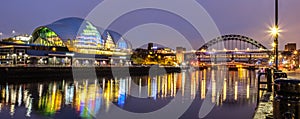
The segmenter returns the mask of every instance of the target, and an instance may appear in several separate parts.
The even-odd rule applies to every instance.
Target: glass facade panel
[[[32,43],[37,44],[48,46],[65,46],[61,39],[60,39],[56,33],[51,30],[47,28],[42,28],[37,31],[38,38],[37,36],[35,40],[34,38],[34,42]]]
[[[77,48],[88,48],[103,49],[104,47],[104,41],[101,37],[101,36],[96,27],[91,24],[90,22],[86,22],[86,26],[83,26],[79,31],[79,33],[74,42],[74,46]]]
[[[113,40],[110,34],[107,32],[107,38],[105,44],[105,48],[110,50],[114,50],[115,49],[115,45]]]

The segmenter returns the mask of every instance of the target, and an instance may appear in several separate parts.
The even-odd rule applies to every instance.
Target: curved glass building
[[[114,52],[115,51],[124,51],[123,49],[131,50],[131,44],[123,39],[121,35],[113,31],[109,30],[104,30],[94,25],[90,22],[86,20],[79,18],[71,17],[69,18],[65,18],[44,26],[41,26],[35,29],[32,35],[32,39],[29,44],[33,44],[45,46],[51,46],[66,47],[70,50],[68,51],[87,54],[107,54],[105,53],[112,54],[106,51]],[[121,42],[116,44],[115,44],[117,40]],[[121,49],[123,50],[117,50]]]
[[[29,59],[32,64],[39,64],[62,65],[89,65],[122,64],[130,64],[131,44],[123,39],[121,35],[116,32],[110,30],[106,30],[98,27],[89,21],[80,18],[72,17],[61,19],[47,25],[41,26],[35,29],[32,34],[32,38],[29,42],[29,44],[26,44],[24,48],[20,50],[16,50],[16,53],[11,53],[7,55],[24,54],[28,55]]]

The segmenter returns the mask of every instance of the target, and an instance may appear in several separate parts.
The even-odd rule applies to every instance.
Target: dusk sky
[[[76,17],[85,18],[91,10],[101,2],[100,0],[2,0],[0,7],[0,30],[3,34],[2,38],[10,36],[12,31],[15,30],[19,34],[28,33],[26,34],[31,34],[36,27],[48,24],[62,18],[69,17]],[[274,0],[197,0],[203,6],[214,20],[222,34],[241,34],[252,38],[264,44],[265,46],[270,47],[272,42],[272,38],[267,31],[269,26],[273,25],[274,17]],[[300,40],[297,39],[300,37],[300,16],[298,13],[300,10],[300,0],[279,0],[279,21],[280,27],[283,31],[280,35],[279,40],[280,44],[279,46],[281,50],[287,42],[296,42],[300,47]],[[190,13],[196,15],[196,10],[195,13]]]

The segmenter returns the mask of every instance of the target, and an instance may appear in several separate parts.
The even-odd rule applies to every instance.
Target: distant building
[[[27,34],[24,34],[20,35],[14,36],[14,39],[21,41],[27,44],[30,40],[32,37],[32,36]]]
[[[32,37],[32,36],[27,34],[24,34],[20,35],[16,35],[16,36],[1,40],[4,42],[7,42],[19,44],[28,44]]]
[[[153,43],[148,43],[148,50],[152,50],[153,48]]]
[[[156,44],[153,46],[154,44],[152,43],[148,43],[148,47],[144,49],[143,48],[139,48],[135,49],[133,53],[132,58],[134,64],[154,65],[160,64],[159,65],[173,66],[177,65],[176,59],[175,50],[172,49],[167,47],[162,46],[158,44]]]
[[[295,51],[297,47],[296,48],[296,43],[287,43],[285,46],[285,51]]]

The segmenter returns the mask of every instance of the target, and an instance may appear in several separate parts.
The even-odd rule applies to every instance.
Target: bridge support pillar
[[[217,55],[214,55],[214,62],[216,65],[217,61]]]

